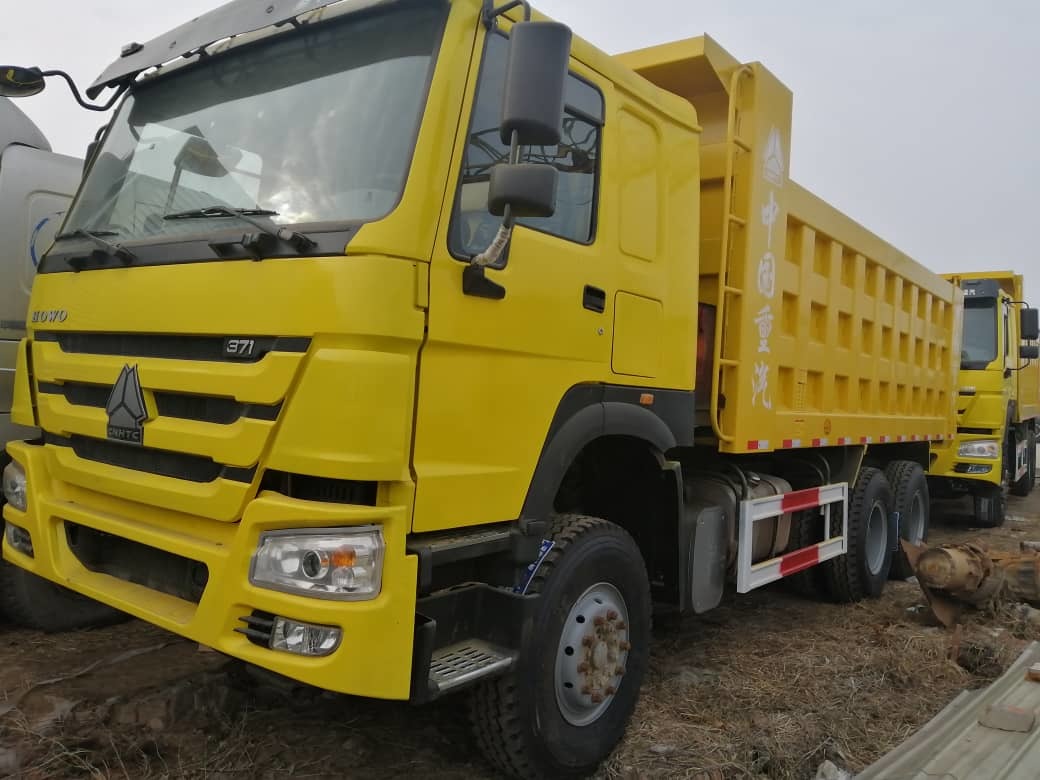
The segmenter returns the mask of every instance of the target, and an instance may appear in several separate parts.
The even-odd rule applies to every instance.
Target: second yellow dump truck
[[[973,497],[976,523],[984,527],[997,527],[1005,522],[1008,493],[1026,497],[1035,486],[1037,433],[1040,420],[1040,349],[1036,344],[1040,336],[1036,310],[1026,307],[1023,277],[1010,271],[960,273],[947,277],[964,292],[964,323],[957,391],[957,437],[935,445],[930,480],[933,494],[946,497],[967,494]]]
[[[622,739],[647,669],[652,608],[702,614],[719,604],[727,585],[743,593],[783,578],[842,602],[877,596],[904,560],[894,554],[908,514],[927,511],[930,446],[956,437],[963,293],[789,179],[792,93],[762,65],[739,62],[706,36],[612,58],[521,4],[471,0],[261,3],[237,0],[145,44],[131,44],[87,92],[123,95],[55,245],[41,263],[18,363],[14,417],[43,435],[7,448],[4,558],[29,571],[267,671],[335,692],[418,702],[466,690],[475,733],[490,762],[514,777],[588,775]],[[6,68],[0,83],[8,95],[43,88],[40,70]]]

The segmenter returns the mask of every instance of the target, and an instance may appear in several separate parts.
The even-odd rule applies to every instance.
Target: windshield
[[[992,299],[965,301],[961,361],[963,369],[984,369],[997,358],[997,330],[996,301]]]
[[[358,13],[216,56],[139,88],[123,104],[62,230],[111,231],[119,240],[175,239],[177,235],[227,227],[228,215],[199,215],[198,219],[166,219],[167,215],[214,207],[278,212],[268,218],[279,224],[367,221],[383,217],[396,206],[405,182],[426,97],[431,68],[448,9],[445,2],[411,2],[363,15]]]

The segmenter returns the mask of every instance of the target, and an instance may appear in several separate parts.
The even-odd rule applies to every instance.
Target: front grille
[[[68,521],[64,521],[66,539],[70,549],[85,568],[159,591],[196,604],[200,602],[208,582],[208,569],[204,563],[121,537],[106,533]]]
[[[277,418],[281,408],[281,403],[269,406],[244,404],[228,398],[165,392],[154,392],[158,416],[227,425],[244,418],[273,421]],[[38,391],[44,394],[61,395],[72,405],[105,409],[112,391],[112,387],[69,382],[62,384],[39,382]]]
[[[269,470],[264,473],[260,489],[275,491],[292,498],[311,501],[371,506],[375,506],[377,498],[377,484],[373,482],[346,480],[309,476],[273,470]]]
[[[117,467],[200,483],[208,483],[220,478],[238,482],[251,483],[257,467],[244,469],[224,466],[206,457],[178,453],[75,435],[64,437],[48,433],[44,435],[45,442],[56,446],[69,447],[82,459]]]
[[[300,337],[251,337],[234,334],[228,337],[218,336],[157,335],[145,334],[110,334],[38,331],[32,336],[36,341],[57,343],[65,353],[133,357],[146,357],[185,360],[226,362],[256,362],[271,352],[305,353],[309,347],[311,339]],[[249,358],[229,355],[226,348],[228,338],[253,341],[254,345]]]

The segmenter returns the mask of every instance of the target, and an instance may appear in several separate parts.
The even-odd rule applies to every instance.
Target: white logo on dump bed
[[[759,354],[771,354],[770,340],[774,322],[774,315],[770,301],[776,297],[777,260],[772,250],[775,227],[779,221],[781,210],[774,191],[770,187],[767,198],[760,208],[761,223],[767,230],[766,250],[759,262],[757,270],[757,290],[768,301],[758,312],[754,320],[758,328],[759,343],[757,350]],[[785,165],[781,132],[774,125],[770,130],[763,150],[762,171],[764,180],[778,188],[782,188],[784,183]],[[772,410],[772,401],[769,389],[770,364],[765,361],[757,361],[754,366],[752,381],[752,406]]]
[[[761,259],[758,268],[758,276],[757,280],[758,290],[763,296],[770,299],[774,297],[775,293],[775,258],[771,252],[767,252]]]
[[[766,304],[759,312],[755,319],[755,321],[758,326],[760,342],[758,349],[759,353],[770,353],[769,339],[772,331],[774,318],[770,305]]]
[[[774,191],[770,190],[768,203],[762,207],[761,212],[762,223],[767,229],[767,245],[771,250],[773,228],[779,216],[779,207],[776,200]]]
[[[761,361],[756,363],[754,367],[752,404],[756,405],[761,397],[761,405],[769,411],[772,407],[772,403],[769,397],[768,379],[769,365]]]
[[[779,187],[783,185],[784,169],[784,157],[781,137],[779,129],[774,126],[770,131],[764,152],[763,175],[766,180]]]

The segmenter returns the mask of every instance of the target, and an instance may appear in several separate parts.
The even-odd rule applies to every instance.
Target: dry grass
[[[996,678],[1018,655],[1023,643],[1006,631],[994,634],[978,621],[966,626],[958,664],[949,659],[951,636],[906,610],[919,600],[914,586],[899,582],[885,600],[848,607],[814,604],[775,592],[733,602],[706,619],[695,620],[661,636],[655,646],[653,669],[628,738],[607,766],[606,777],[746,778],[809,779],[826,758],[852,770],[860,770],[911,735],[962,689],[981,686]]]

